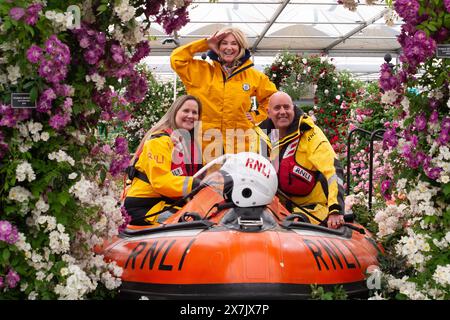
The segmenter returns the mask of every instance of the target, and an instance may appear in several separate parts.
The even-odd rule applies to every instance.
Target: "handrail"
[[[379,138],[378,133],[384,132],[387,130],[383,129],[377,129],[371,133],[370,141],[369,156],[369,185],[368,206],[370,212],[372,208],[372,199],[373,185],[372,181],[373,177],[373,156],[374,158],[373,151],[374,153],[373,146],[375,138]]]
[[[353,135],[355,132],[362,133],[366,135],[370,135],[369,158],[369,197],[368,204],[369,210],[371,210],[372,204],[372,199],[371,199],[373,187],[372,185],[373,173],[373,143],[376,138],[383,139],[383,136],[378,134],[385,131],[385,129],[378,129],[371,132],[367,130],[360,128],[355,128],[349,132],[347,143],[347,155],[346,190],[346,195],[350,195],[350,176],[351,160],[350,147]]]

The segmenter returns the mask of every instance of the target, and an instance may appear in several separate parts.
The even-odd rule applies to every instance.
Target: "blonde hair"
[[[201,102],[197,97],[190,95],[182,95],[175,100],[169,108],[165,115],[147,132],[143,138],[138,146],[134,155],[130,162],[131,165],[133,165],[139,150],[141,150],[144,144],[149,138],[153,133],[167,129],[177,130],[176,121],[176,114],[180,109],[187,101],[192,100],[196,101],[198,106],[198,114],[200,120],[202,110],[202,106]]]
[[[247,38],[243,32],[243,31],[235,27],[224,27],[226,28],[222,28],[219,32],[220,33],[224,32],[225,33],[231,33],[235,38],[240,48],[240,52],[239,53],[235,59],[235,61],[239,61],[245,54],[245,50],[249,47],[248,43]],[[220,46],[220,41],[218,45]]]

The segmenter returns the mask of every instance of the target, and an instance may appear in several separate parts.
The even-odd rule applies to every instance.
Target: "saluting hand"
[[[207,39],[208,44],[210,49],[214,51],[217,54],[219,54],[219,45],[220,41],[224,39],[229,33],[230,32],[221,32],[217,31]]]

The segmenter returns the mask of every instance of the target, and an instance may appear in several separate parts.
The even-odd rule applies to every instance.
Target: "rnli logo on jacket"
[[[178,168],[174,169],[171,171],[174,176],[182,176],[183,174],[183,170],[181,168]]]
[[[243,86],[243,90],[245,91],[249,91],[250,89],[250,85],[246,83],[244,83]]]
[[[309,182],[313,181],[312,180],[312,175],[305,170],[300,167],[295,165],[293,168],[292,172],[296,175],[304,179]]]

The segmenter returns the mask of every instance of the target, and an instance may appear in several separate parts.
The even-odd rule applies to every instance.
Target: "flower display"
[[[94,252],[93,248],[116,235],[129,221],[129,217],[118,204],[121,191],[116,179],[122,174],[130,159],[127,140],[119,136],[111,140],[103,140],[97,132],[99,124],[114,126],[128,122],[134,105],[148,99],[147,78],[136,65],[150,53],[149,38],[150,24],[159,21],[170,31],[178,30],[188,19],[187,8],[191,1],[134,1],[123,0],[112,3],[101,1],[72,1],[81,11],[81,23],[76,26],[74,14],[66,11],[68,4],[60,1],[21,0],[0,2],[0,57],[0,179],[2,183],[0,195],[0,294],[2,299],[82,299],[114,296],[121,283],[122,269],[113,262],[103,260],[103,256]],[[11,108],[11,93],[27,93],[35,108]],[[145,11],[146,19],[136,19]]]
[[[450,213],[448,205],[450,198],[450,164],[448,128],[450,92],[449,88],[450,60],[436,58],[436,45],[449,43],[448,30],[448,1],[427,3],[414,0],[395,0],[389,3],[403,21],[398,41],[402,47],[398,65],[382,64],[380,72],[379,86],[383,93],[382,104],[391,111],[389,120],[384,125],[386,130],[383,136],[383,148],[387,153],[385,160],[391,168],[391,173],[380,182],[380,190],[386,201],[378,201],[375,211],[376,232],[386,251],[381,261],[385,286],[379,292],[375,293],[375,297],[403,299],[450,299],[450,288],[448,280],[448,268],[450,261],[448,245]]]

